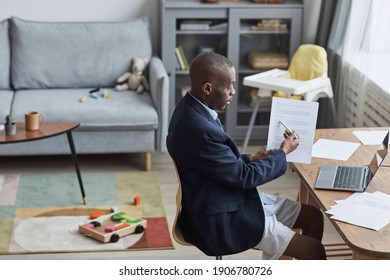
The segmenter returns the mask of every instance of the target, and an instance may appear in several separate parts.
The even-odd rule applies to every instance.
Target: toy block
[[[87,228],[93,229],[95,227],[92,223],[89,223],[82,225]]]
[[[114,226],[115,230],[118,230],[128,226],[128,224],[124,223],[120,223],[115,225]]]
[[[90,214],[90,219],[94,219],[98,218],[104,214],[105,213],[101,210],[97,210]]]
[[[137,223],[141,221],[141,219],[135,218],[129,215],[122,212],[119,212],[112,215],[111,219],[114,221],[118,221],[129,224],[133,224]]]
[[[111,225],[110,226],[106,226],[105,228],[105,232],[111,232],[115,231],[115,226]]]
[[[95,227],[101,226],[102,223],[98,221],[91,221],[90,224],[91,224]]]
[[[135,206],[140,205],[141,201],[141,199],[139,195],[138,195],[134,197],[134,204]]]

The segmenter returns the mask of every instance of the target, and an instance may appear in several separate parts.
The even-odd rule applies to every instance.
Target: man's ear
[[[203,85],[202,83],[201,89],[204,94],[208,95],[212,94],[211,93],[212,86],[211,83],[204,83]]]

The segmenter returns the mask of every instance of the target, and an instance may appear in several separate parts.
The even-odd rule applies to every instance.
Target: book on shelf
[[[222,30],[226,31],[228,27],[228,26],[227,22],[223,22],[221,23],[215,24],[210,26],[210,30]]]
[[[183,61],[178,47],[176,47],[175,50],[176,59],[178,63],[179,67],[179,69],[184,70],[185,68],[184,62]]]
[[[209,30],[212,23],[212,21],[210,20],[183,20],[180,24],[180,30]]]
[[[176,54],[176,49],[175,52],[175,59],[176,57],[175,62],[175,69],[181,69],[181,67],[179,61],[179,60]]]
[[[189,63],[182,47],[180,45],[175,48],[175,52],[178,63],[180,66],[179,68],[182,70],[188,70],[189,68]]]
[[[180,52],[184,65],[184,69],[189,69],[189,63],[187,58],[181,45],[179,45],[178,48]]]

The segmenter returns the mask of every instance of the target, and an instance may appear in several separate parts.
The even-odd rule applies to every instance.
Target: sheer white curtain
[[[390,1],[386,0],[352,0],[348,1],[339,1],[336,13],[330,34],[328,47],[333,53],[339,57],[337,68],[337,80],[334,85],[337,96],[337,105],[339,126],[354,126],[369,125],[364,120],[364,114],[363,110],[367,103],[367,98],[368,86],[372,92],[373,85],[383,92],[388,91],[390,101],[390,90],[386,89],[388,83],[383,75],[390,70],[390,38],[389,34],[390,22]]]
[[[390,24],[390,1],[386,0],[376,0],[372,1],[371,14],[372,23],[370,26],[369,34],[370,32],[370,37],[368,41],[368,52],[390,52],[390,35],[389,37],[390,31],[389,32]]]

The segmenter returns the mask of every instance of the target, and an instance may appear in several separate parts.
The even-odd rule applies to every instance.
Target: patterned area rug
[[[161,195],[157,172],[139,172],[107,173],[83,173],[82,177],[88,205],[83,204],[76,173],[59,173],[15,175],[0,175],[0,254],[78,252],[114,251],[123,250],[166,249],[173,248]],[[131,216],[147,220],[147,228],[141,233],[124,236],[114,243],[102,243],[94,239],[79,233],[79,225],[84,224],[90,219],[90,215],[98,210],[106,214],[110,213],[112,209],[124,212]],[[134,205],[135,196],[140,196],[140,204]]]

